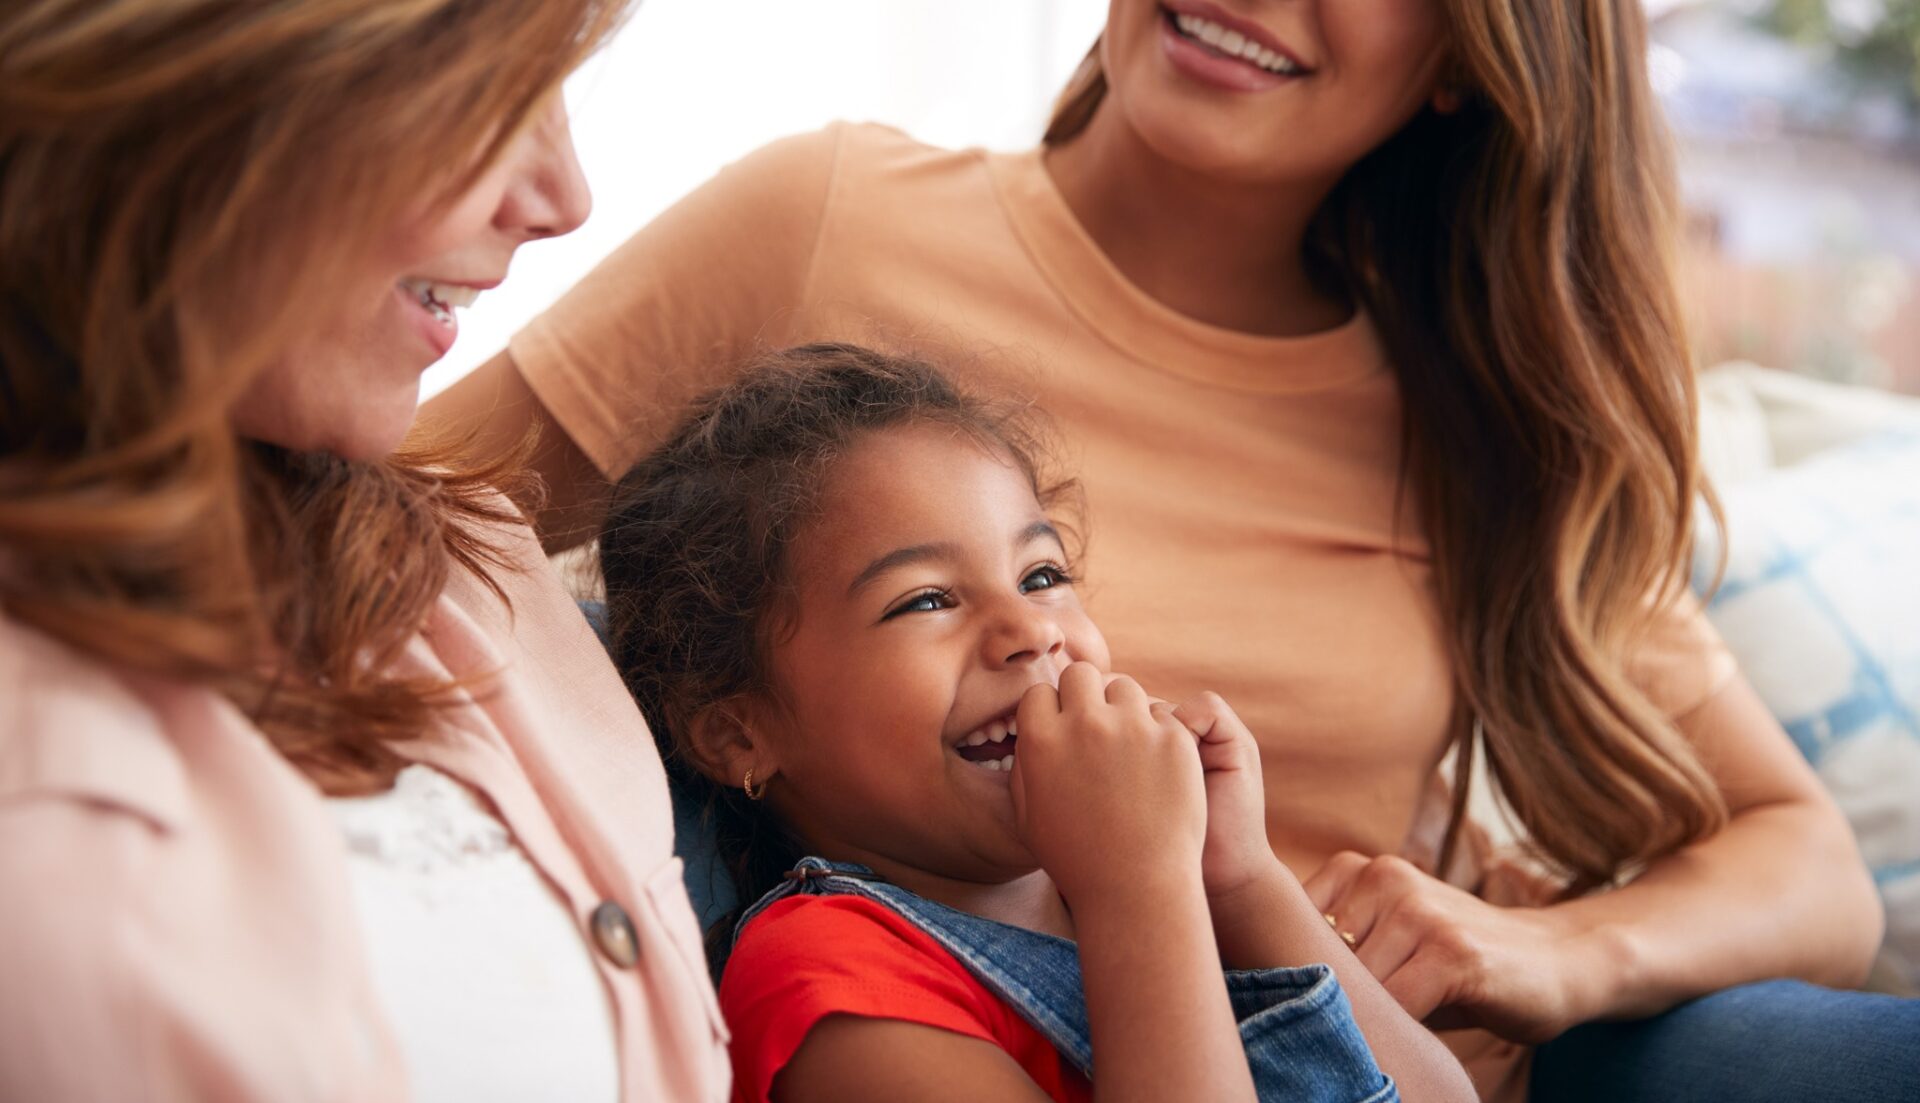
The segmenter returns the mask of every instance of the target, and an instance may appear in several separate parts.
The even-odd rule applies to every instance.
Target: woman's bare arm
[[[1865,978],[1884,931],[1880,902],[1847,823],[1815,775],[1743,677],[1679,721],[1682,731],[1694,742],[1727,798],[1733,818],[1721,833],[1653,863],[1641,877],[1618,891],[1572,901],[1556,908],[1587,926],[1611,930],[1621,965],[1595,1011],[1607,1018],[1650,1014],[1702,993],[1768,977],[1788,976],[1836,986],[1855,986]]]
[[[414,435],[459,438],[471,434],[470,448],[476,456],[496,455],[518,446],[532,430],[539,434],[531,465],[545,484],[544,502],[524,501],[515,503],[530,514],[543,546],[550,554],[593,540],[604,514],[610,484],[554,418],[525,381],[508,352],[504,350],[423,406]]]
[[[1650,1016],[1687,999],[1743,983],[1782,976],[1847,987],[1863,980],[1882,936],[1883,918],[1874,887],[1843,816],[1749,685],[1742,678],[1678,721],[1724,793],[1732,818],[1721,832],[1651,863],[1645,873],[1623,888],[1546,907],[1499,907],[1477,899],[1392,857],[1337,854],[1305,884],[1316,906],[1331,913],[1358,943],[1358,957],[1410,1013],[1436,1027],[1478,1025],[1518,1041],[1543,1041],[1582,1021]]]

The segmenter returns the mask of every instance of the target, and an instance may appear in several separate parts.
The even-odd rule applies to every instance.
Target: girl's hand
[[[1058,688],[1037,684],[1024,695],[1017,711],[1018,745],[1010,780],[1017,828],[1032,853],[1070,902],[1079,894],[1128,891],[1144,877],[1197,877],[1206,825],[1206,799],[1194,736],[1166,709],[1154,709],[1147,694],[1129,677],[1108,678],[1089,663],[1073,663],[1061,673]]]
[[[1540,1043],[1593,1016],[1599,1005],[1596,987],[1613,969],[1595,934],[1567,921],[1564,912],[1548,907],[1498,907],[1434,878],[1401,858],[1340,852],[1304,883],[1312,902],[1354,946],[1357,957],[1411,1016],[1436,1030],[1476,1025],[1515,1042]]]
[[[1222,698],[1209,691],[1177,706],[1158,704],[1155,711],[1167,711],[1196,737],[1206,796],[1206,829],[1202,860],[1203,883],[1210,899],[1231,895],[1271,871],[1277,862],[1266,836],[1262,769],[1258,746],[1249,730]]]

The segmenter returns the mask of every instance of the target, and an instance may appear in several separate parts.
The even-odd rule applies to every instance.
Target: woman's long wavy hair
[[[1692,545],[1692,503],[1706,490],[1697,459],[1694,380],[1673,273],[1677,199],[1667,135],[1646,76],[1646,28],[1639,0],[1447,0],[1454,68],[1466,103],[1450,115],[1427,111],[1350,170],[1318,213],[1307,244],[1311,268],[1368,310],[1390,351],[1405,399],[1403,483],[1425,526],[1460,699],[1455,725],[1457,777],[1472,763],[1476,718],[1492,780],[1538,854],[1579,889],[1603,883],[1725,824],[1726,804],[1689,741],[1626,675],[1626,660],[1658,615],[1682,599]],[[1107,91],[1097,44],[1060,98],[1045,141],[1065,143],[1089,123]],[[1458,784],[1442,869],[1460,834],[1467,786]]]
[[[350,269],[404,213],[463,191],[622,17],[626,0],[23,0],[0,9],[0,613],[121,668],[217,686],[296,764],[334,791],[379,786],[398,765],[387,744],[421,732],[439,689],[387,673],[455,565],[483,572],[498,563],[476,525],[506,516],[485,487],[508,469],[455,470],[450,446],[359,464],[242,442],[230,426],[230,409],[258,372],[311,333]]]

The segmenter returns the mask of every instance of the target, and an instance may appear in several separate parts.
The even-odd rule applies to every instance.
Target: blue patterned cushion
[[[1730,538],[1725,578],[1707,612],[1740,662],[1743,671],[1823,779],[1852,824],[1888,909],[1888,939],[1882,962],[1909,983],[1920,984],[1920,432],[1902,430],[1834,450],[1722,490]],[[1696,567],[1696,589],[1709,583],[1718,535],[1707,531]]]

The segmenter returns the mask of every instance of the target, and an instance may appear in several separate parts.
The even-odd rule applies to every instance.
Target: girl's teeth
[[[980,746],[987,742],[987,735],[985,731],[976,731],[967,736],[963,743],[966,746]]]

